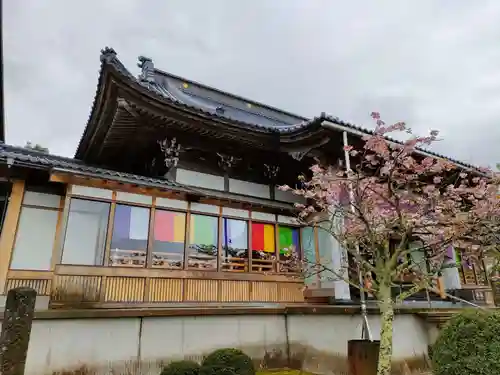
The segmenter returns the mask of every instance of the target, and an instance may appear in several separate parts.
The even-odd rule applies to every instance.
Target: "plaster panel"
[[[132,193],[124,192],[117,192],[116,199],[119,202],[136,203],[140,204],[151,205],[152,203],[152,198],[151,196]]]
[[[73,369],[83,365],[90,368],[111,366],[115,363],[137,358],[139,339],[139,318],[123,318],[121,319],[78,319],[56,320],[35,320],[33,323],[28,352],[25,375],[51,374],[54,370]]]
[[[233,193],[270,199],[270,189],[268,185],[260,184],[239,180],[234,179],[230,179],[229,184],[229,192]]]
[[[97,188],[90,187],[78,185],[72,185],[71,192],[72,195],[74,195],[94,198],[107,199],[111,200],[112,198],[112,190]]]
[[[187,185],[201,187],[216,190],[224,191],[224,177],[210,174],[178,168],[176,172],[176,182]]]

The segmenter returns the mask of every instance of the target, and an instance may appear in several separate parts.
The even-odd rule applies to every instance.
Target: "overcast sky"
[[[7,143],[21,145],[29,140],[49,148],[54,153],[72,157],[86,124],[97,85],[100,50],[107,45],[113,47],[122,61],[134,74],[138,73],[137,56],[145,55],[153,59],[155,66],[163,70],[302,115],[312,117],[325,112],[366,127],[372,126],[367,114],[378,110],[387,121],[405,121],[417,132],[440,129],[443,139],[433,150],[473,164],[494,164],[500,160],[500,0],[422,0],[418,1],[382,0],[272,0],[237,1],[233,0],[144,0],[5,0],[4,5],[4,57]]]

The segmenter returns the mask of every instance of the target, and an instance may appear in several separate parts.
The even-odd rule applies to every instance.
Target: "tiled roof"
[[[4,144],[0,144],[0,163],[8,163],[10,158],[17,165],[50,170],[63,170],[77,174],[81,174],[103,178],[108,178],[128,183],[153,185],[162,188],[187,190],[185,187],[175,182],[164,179],[151,178],[143,176],[128,173],[124,173],[102,168],[85,165],[79,160],[53,155],[34,150]]]
[[[11,162],[19,166],[31,168],[40,168],[49,171],[58,171],[67,172],[85,176],[112,180],[120,182],[170,190],[221,199],[227,199],[238,202],[244,202],[261,206],[265,206],[283,210],[294,210],[293,204],[254,197],[245,196],[203,188],[189,187],[170,180],[147,177],[128,173],[124,173],[102,168],[85,165],[79,160],[48,154],[43,152],[4,144],[0,142],[0,164],[10,164]]]
[[[111,48],[104,48],[101,54],[101,72],[96,97],[97,97],[101,85],[103,68],[105,64],[111,66],[131,83],[157,96],[159,99],[190,110],[194,110],[205,115],[234,123],[252,130],[283,134],[295,132],[319,124],[315,120],[293,114],[221,91],[156,69],[149,58],[140,57],[142,72],[137,78],[132,75],[119,60],[115,51]],[[187,84],[189,88],[184,88],[182,84]]]
[[[142,72],[137,78],[132,75],[119,60],[115,51],[107,47],[101,51],[101,71],[96,96],[97,97],[102,84],[103,70],[105,64],[111,66],[120,74],[136,87],[156,96],[160,99],[193,111],[216,118],[253,130],[286,135],[285,134],[310,131],[321,127],[324,121],[333,123],[353,133],[374,134],[371,130],[343,121],[336,117],[324,113],[311,119],[296,115],[218,90],[162,71],[154,68],[153,62],[149,58],[139,57]],[[425,150],[417,150],[421,153],[431,156],[446,159],[460,166],[477,170],[476,166],[450,158],[444,155]],[[388,138],[391,142],[400,143],[402,142]],[[96,98],[93,105],[96,106]]]
[[[352,132],[361,133],[368,135],[372,135],[375,134],[373,130],[369,130],[361,127],[341,120],[337,117],[336,117],[323,113],[320,116],[315,118],[314,120],[322,122],[323,121],[328,121],[337,125],[339,125],[345,128],[347,132],[352,131]],[[422,154],[426,154],[429,156],[433,157],[447,160],[462,167],[473,169],[478,171],[479,170],[478,166],[474,166],[474,165],[457,160],[444,155],[427,150],[417,148],[417,151]],[[389,141],[394,143],[403,144],[402,142],[389,137],[384,137]]]

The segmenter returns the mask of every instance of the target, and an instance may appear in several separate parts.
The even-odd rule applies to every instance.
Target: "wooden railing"
[[[228,256],[221,258],[221,268],[223,271],[234,272],[248,272],[248,259],[244,258]]]
[[[463,285],[461,289],[460,289],[455,292],[455,296],[478,305],[483,305],[494,306],[495,304],[494,295],[492,290],[489,286],[477,285],[469,285]]]
[[[304,301],[302,289],[303,283],[299,278],[282,275],[270,275],[246,273],[190,270],[170,270],[159,268],[150,269],[130,267],[111,267],[69,266],[57,265],[54,272],[48,272],[38,275],[25,271],[10,271],[7,288],[19,286],[30,286],[40,294],[50,296],[50,305],[55,308],[62,307],[96,308],[109,307],[123,308],[132,307],[155,307],[183,303],[219,303],[223,302],[248,303],[299,303]],[[246,263],[237,258],[223,263],[230,267],[246,267]]]
[[[252,272],[273,272],[275,268],[275,264],[276,262],[275,260],[265,259],[252,259]]]

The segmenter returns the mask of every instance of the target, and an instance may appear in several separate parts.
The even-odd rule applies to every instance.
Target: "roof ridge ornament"
[[[109,62],[114,59],[116,58],[117,54],[115,50],[112,48],[107,46],[101,50],[100,60],[103,62]]]
[[[138,59],[138,66],[142,71],[138,78],[142,81],[145,81],[150,83],[154,83],[155,79],[153,78],[155,77],[154,70],[154,64],[151,58],[143,56],[139,56]]]

